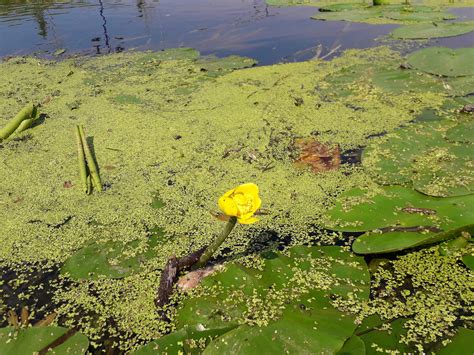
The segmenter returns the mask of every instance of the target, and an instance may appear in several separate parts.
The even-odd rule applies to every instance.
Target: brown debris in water
[[[293,164],[298,167],[303,167],[310,166],[313,172],[317,173],[331,170],[335,170],[339,168],[341,161],[341,153],[339,145],[329,146],[312,139],[304,138],[295,140],[295,146],[300,152],[298,157]]]
[[[216,265],[210,266],[205,268],[192,271],[180,277],[177,283],[177,287],[183,290],[188,290],[194,288],[199,285],[200,282],[206,277],[223,268],[223,265]]]

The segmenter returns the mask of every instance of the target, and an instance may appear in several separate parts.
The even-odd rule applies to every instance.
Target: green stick
[[[35,110],[35,106],[31,103],[29,103],[11,120],[6,124],[6,126],[1,129],[0,130],[0,140],[3,140],[9,137],[20,125],[23,121],[31,117],[33,114]]]
[[[79,169],[81,181],[83,185],[84,191],[88,194],[89,192],[87,180],[87,172],[86,161],[82,140],[81,133],[79,127],[80,126],[76,126],[76,135],[77,147],[78,155]]]
[[[200,268],[204,266],[214,253],[224,241],[230,233],[236,224],[238,218],[234,217],[230,217],[230,218],[221,234],[218,237],[205,251],[202,255],[199,260],[196,264],[195,268]]]
[[[101,191],[103,190],[102,185],[98,171],[97,167],[93,158],[90,148],[87,143],[86,138],[84,131],[83,125],[79,125],[79,129],[81,136],[82,143],[88,166],[91,177],[92,183],[94,187],[97,191]]]

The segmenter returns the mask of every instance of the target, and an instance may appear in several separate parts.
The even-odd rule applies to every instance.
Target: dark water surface
[[[255,58],[262,64],[309,59],[315,54],[317,46],[321,46],[321,56],[325,55],[333,49],[362,48],[373,46],[380,43],[376,38],[387,34],[396,25],[372,25],[344,22],[311,21],[310,16],[318,11],[313,7],[298,7],[278,8],[267,6],[263,0],[94,0],[46,1],[0,0],[0,56],[35,54],[41,56],[50,55],[59,49],[67,49],[66,55],[77,52],[85,54],[108,53],[131,49],[160,49],[183,46],[196,48],[204,54],[215,54],[221,56],[232,54],[246,55]],[[462,36],[435,41],[439,44],[457,47],[474,45],[474,33]],[[474,10],[470,8],[452,10],[463,17],[474,18]]]

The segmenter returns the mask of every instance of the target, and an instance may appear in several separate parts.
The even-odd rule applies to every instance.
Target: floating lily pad
[[[474,21],[470,21],[468,22],[453,22],[445,23],[441,22],[423,23],[403,26],[396,29],[391,32],[391,36],[398,39],[421,39],[440,38],[457,36],[474,31]]]
[[[451,341],[448,345],[441,349],[436,353],[439,355],[472,355],[473,351],[474,330],[465,328],[459,327],[455,336],[451,340]]]
[[[474,220],[474,211],[470,206],[474,205],[474,195],[444,198],[430,197],[408,188],[400,186],[384,186],[379,194],[369,198],[366,191],[362,189],[352,189],[340,195],[337,200],[335,207],[328,211],[328,215],[331,220],[325,224],[326,228],[338,231],[355,232],[364,232],[389,227],[412,227],[416,226],[435,227],[445,230],[456,228],[469,224]]]
[[[385,184],[403,184],[411,181],[411,177],[413,173],[412,165],[415,159],[434,147],[448,147],[450,143],[443,140],[443,129],[447,129],[445,122],[434,122],[427,122],[411,125],[398,129],[382,138],[382,142],[378,141],[371,144],[363,151],[362,160],[364,167],[374,173],[378,181]]]
[[[350,190],[340,196],[334,208],[327,212],[332,221],[325,223],[325,227],[333,230],[351,232],[368,232],[356,240],[353,244],[354,252],[364,254],[387,253],[434,243],[454,237],[450,234],[444,234],[440,232],[448,231],[468,225],[474,220],[474,213],[470,207],[474,204],[474,195],[439,199],[424,195],[411,189],[398,186],[386,186],[381,193],[372,197],[365,197],[366,192],[361,189]]]
[[[390,330],[379,330],[375,329],[367,333],[361,335],[360,337],[365,344],[366,354],[369,355],[378,355],[383,352],[407,354],[414,352],[405,344],[400,342],[401,335],[407,333],[403,326],[406,320],[402,319],[399,319],[392,322]]]
[[[375,71],[372,77],[373,83],[378,87],[386,91],[397,93],[400,93],[405,91],[414,92],[442,92],[446,90],[442,81],[432,76],[411,70],[391,69],[386,69],[384,70],[379,70]]]
[[[384,11],[383,16],[390,19],[406,22],[427,22],[447,20],[455,19],[456,17],[454,14],[446,12],[434,11],[427,12],[415,11],[406,11],[394,12]]]
[[[157,193],[156,195],[154,195],[152,200],[151,207],[155,209],[159,209],[165,207],[166,204],[165,203]]]
[[[369,232],[357,238],[357,239],[352,246],[353,251],[359,254],[374,254],[389,253],[436,243],[457,237],[463,231],[473,232],[473,225],[468,225],[445,232],[439,233],[434,232],[427,229],[417,232],[404,231],[386,232]]]
[[[237,264],[228,265],[225,271],[204,279],[201,286],[207,295],[185,300],[183,306],[177,310],[178,327],[191,326],[199,326],[205,329],[221,329],[231,326],[237,327],[212,341],[205,350],[203,354],[237,353],[241,354],[268,353],[305,353],[309,352],[326,353],[334,353],[341,349],[344,343],[352,334],[356,327],[353,316],[343,313],[332,306],[330,297],[357,297],[367,300],[369,288],[369,275],[364,260],[337,247],[293,247],[288,255],[268,254],[262,271],[247,268]]]
[[[451,141],[462,143],[467,143],[474,144],[474,120],[468,120],[459,124],[449,129],[446,133],[446,138]]]
[[[143,346],[133,353],[135,355],[144,355],[148,354],[152,355],[159,354],[199,354],[204,347],[213,339],[233,329],[235,327],[221,328],[223,329],[202,330],[194,329],[190,327],[186,327],[145,345]]]
[[[113,101],[116,103],[124,105],[135,105],[142,104],[143,102],[140,98],[134,95],[130,95],[124,94],[123,95],[119,95],[113,98]]]
[[[462,257],[463,264],[464,263],[470,270],[474,270],[474,255],[472,254],[467,254]]]
[[[414,171],[412,175],[412,182],[415,189],[427,195],[442,197],[451,196],[459,196],[474,193],[474,170],[473,168],[474,156],[472,147],[461,145],[452,145],[445,148],[437,149],[438,147],[433,148],[421,157],[417,158],[413,165]]]
[[[21,354],[32,354],[37,353],[45,347],[63,335],[67,332],[67,328],[50,326],[48,327],[33,327],[16,329],[12,327],[0,328],[0,354],[8,355]],[[85,354],[89,346],[89,342],[86,336],[80,333],[76,333],[60,345],[54,348],[53,352],[57,355]]]
[[[146,54],[138,60],[142,61],[146,61],[159,60],[163,61],[176,60],[190,60],[197,59],[200,55],[199,51],[192,48],[172,48],[161,51],[159,51]]]
[[[337,4],[333,4],[320,7],[319,10],[321,12],[336,12],[352,10],[358,10],[367,8],[371,5],[360,3],[335,3]]]
[[[312,19],[328,21],[338,21],[361,22],[365,22],[370,19],[375,19],[382,18],[382,11],[375,11],[371,9],[356,9],[349,11],[330,11],[321,12],[311,17]]]
[[[87,279],[94,280],[102,278],[122,278],[130,275],[140,270],[144,262],[154,257],[155,253],[154,248],[160,244],[164,238],[164,234],[162,230],[156,230],[149,238],[146,251],[140,253],[136,253],[136,249],[141,244],[138,240],[125,244],[119,241],[111,241],[103,243],[95,243],[81,249],[67,260],[61,268],[61,274],[67,274],[70,278],[77,279]]]
[[[220,58],[212,56],[203,57],[196,61],[196,65],[199,66],[200,70],[207,72],[208,75],[213,77],[226,74],[227,73],[237,69],[249,68],[257,64],[257,61],[251,58],[238,56],[236,55],[231,55],[231,56]]]
[[[474,75],[474,66],[472,63],[474,56],[474,48],[467,48],[453,49],[442,47],[432,47],[420,50],[409,55],[407,59],[409,64],[413,67],[432,74],[451,77],[464,76],[470,76]],[[474,21],[469,25],[473,31],[474,29]]]
[[[365,355],[366,353],[365,345],[361,338],[355,335],[354,335],[348,339],[344,344],[343,348],[335,354],[340,355]]]
[[[443,122],[424,122],[401,128],[383,138],[381,143],[377,142],[368,146],[364,151],[362,157],[362,163],[368,170],[372,172],[378,181],[385,184],[400,184],[412,182],[414,187],[419,191],[429,195],[442,197],[449,196],[460,196],[474,192],[474,172],[472,168],[473,152],[471,146],[453,142],[443,138],[445,134],[449,135],[449,123]],[[452,134],[456,134],[455,130]]]

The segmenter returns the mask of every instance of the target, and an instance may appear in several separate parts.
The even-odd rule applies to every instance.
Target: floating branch
[[[77,127],[76,125],[76,135],[78,155],[79,168],[81,181],[83,185],[84,190],[88,195],[90,192],[90,187],[89,189],[90,180],[90,176],[88,176],[87,171],[86,160],[82,141],[81,132],[78,125]]]
[[[78,129],[79,129],[80,134],[85,155],[90,174],[91,176],[92,184],[97,191],[101,191],[103,190],[101,181],[96,164],[89,146],[88,146],[83,126],[81,124]]]
[[[35,116],[36,112],[36,107],[31,103],[29,103],[11,120],[7,124],[7,125],[0,130],[0,141],[6,139],[18,129],[25,120],[37,118],[33,116]],[[31,120],[30,127],[33,122]],[[27,128],[27,127],[22,130]]]

